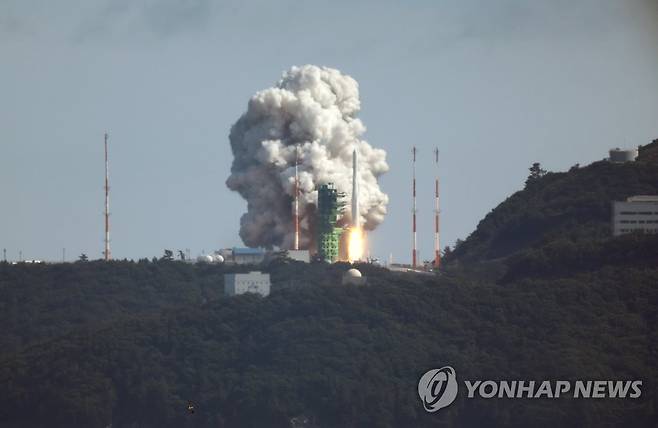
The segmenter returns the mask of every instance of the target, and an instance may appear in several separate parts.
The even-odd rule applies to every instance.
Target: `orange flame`
[[[353,262],[358,261],[363,259],[365,247],[365,242],[363,230],[355,227],[349,229],[348,254],[348,261]]]

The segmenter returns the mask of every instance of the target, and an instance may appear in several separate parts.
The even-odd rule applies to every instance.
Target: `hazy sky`
[[[419,243],[422,258],[430,258],[433,242],[433,146],[441,147],[442,227],[444,245],[466,237],[489,210],[522,186],[529,166],[534,160],[555,171],[602,159],[610,147],[643,145],[658,137],[658,0],[529,0],[339,1],[79,0],[0,0],[0,248],[7,248],[8,256],[58,260],[64,246],[70,259],[85,251],[91,258],[101,258],[103,233],[103,131],[110,131],[112,250],[116,258],[159,257],[165,248],[190,248],[193,253],[241,244],[237,233],[245,202],[225,186],[232,158],[228,141],[229,128],[244,110],[250,95],[275,83],[289,66],[310,63],[338,68],[360,82],[363,121],[369,130],[364,135],[371,144],[386,149],[391,170],[383,177],[382,188],[390,197],[389,214],[382,226],[370,235],[372,254],[386,259],[391,252],[396,262],[410,260],[410,146],[418,145]]]

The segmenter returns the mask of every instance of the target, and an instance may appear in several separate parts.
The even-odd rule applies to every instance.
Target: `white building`
[[[658,196],[649,196],[644,195],[628,197],[626,201],[613,201],[613,213],[612,217],[613,235],[618,236],[623,234],[636,232],[653,234],[658,233]]]
[[[306,263],[310,263],[310,252],[307,250],[287,250],[286,252],[286,256],[290,259]]]
[[[270,294],[270,275],[262,272],[253,271],[248,273],[244,273],[224,274],[224,289],[225,295],[233,296],[248,293],[254,293],[259,294],[265,297]]]
[[[609,151],[609,161],[613,163],[617,163],[634,162],[638,158],[639,148],[627,149],[614,148]]]
[[[215,251],[214,257],[221,256],[226,264],[261,264],[265,259],[267,254],[266,250],[259,248],[242,248],[234,247],[232,248],[226,248]]]

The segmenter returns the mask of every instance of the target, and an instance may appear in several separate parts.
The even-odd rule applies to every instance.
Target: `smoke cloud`
[[[358,83],[351,77],[331,68],[307,65],[291,68],[274,87],[256,93],[249,101],[247,110],[232,127],[229,137],[234,158],[230,175],[226,182],[230,190],[237,191],[247,202],[247,211],[241,218],[240,236],[247,246],[292,248],[294,233],[292,204],[294,193],[296,149],[299,154],[300,204],[301,248],[309,248],[314,241],[314,217],[317,201],[317,187],[322,184],[334,183],[339,192],[345,192],[345,209],[339,224],[349,224],[351,213],[352,153],[355,148],[359,155],[359,213],[363,227],[368,230],[374,230],[385,218],[388,198],[379,187],[377,178],[388,170],[385,150],[374,148],[360,137],[367,130],[357,115],[360,109]]]

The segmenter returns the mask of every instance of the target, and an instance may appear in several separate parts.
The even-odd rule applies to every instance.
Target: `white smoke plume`
[[[227,186],[247,200],[247,211],[241,218],[240,235],[246,245],[253,246],[291,248],[294,237],[292,202],[294,194],[294,169],[297,146],[299,155],[300,202],[299,207],[301,229],[300,248],[309,248],[313,241],[314,215],[317,202],[317,187],[322,184],[334,183],[339,192],[345,192],[346,196],[343,200],[346,204],[341,224],[348,224],[351,214],[352,151],[356,149],[359,155],[359,210],[362,225],[368,230],[375,229],[384,219],[388,197],[379,188],[377,178],[388,170],[385,150],[374,148],[360,137],[367,129],[356,116],[360,109],[358,83],[351,77],[331,68],[307,65],[291,68],[274,87],[256,93],[249,101],[247,110],[232,127],[229,137],[234,158]]]

